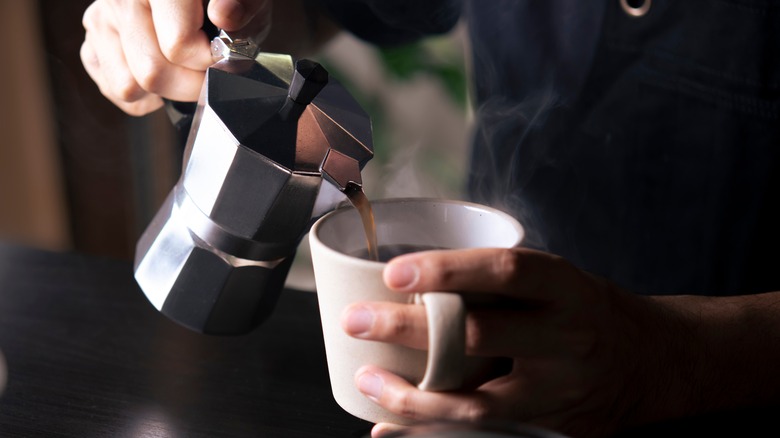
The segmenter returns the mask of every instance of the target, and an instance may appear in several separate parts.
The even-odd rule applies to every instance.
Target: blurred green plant
[[[465,121],[469,103],[466,69],[462,49],[452,34],[436,37],[430,37],[417,42],[400,46],[379,48],[371,45],[371,52],[375,55],[363,61],[377,63],[390,88],[413,82],[423,76],[440,85],[442,90],[452,103],[452,107],[463,113]],[[372,167],[378,169],[381,175],[388,171],[388,166],[399,151],[407,146],[393,144],[397,137],[398,126],[392,123],[386,98],[371,89],[362,89],[349,79],[356,73],[340,71],[338,64],[325,57],[319,60],[333,76],[339,79],[372,118],[374,145],[374,155]],[[422,150],[418,152],[417,163],[409,163],[424,169],[427,174],[444,186],[454,191],[462,188],[462,169],[448,157],[442,160],[441,152]],[[380,189],[368,187],[369,192]]]
[[[438,78],[453,99],[460,107],[465,108],[467,104],[467,80],[463,66],[463,60],[452,47],[452,42],[440,38],[433,38],[411,44],[395,47],[379,49],[379,54],[386,70],[396,78],[402,80],[409,80],[417,74],[428,74]]]

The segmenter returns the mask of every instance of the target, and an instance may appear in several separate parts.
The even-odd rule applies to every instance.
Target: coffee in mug
[[[431,245],[399,244],[394,244],[390,245],[378,245],[376,259],[370,254],[370,249],[361,249],[350,255],[363,259],[370,260],[375,260],[381,262],[388,262],[393,258],[398,256],[416,252],[435,250],[443,250],[448,248]]]

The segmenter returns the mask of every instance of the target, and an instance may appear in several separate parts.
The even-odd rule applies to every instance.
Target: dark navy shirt
[[[476,125],[469,189],[475,200],[499,206],[517,216],[528,229],[527,245],[562,255],[580,267],[606,277],[634,291],[647,294],[690,293],[720,295],[780,290],[780,103],[780,10],[772,0],[653,0],[647,14],[638,18],[625,13],[619,0],[474,0],[466,2],[463,17],[469,24],[473,56]],[[426,19],[410,19],[417,30],[403,29],[401,42],[451,25],[456,2],[412,2],[426,5]],[[383,28],[375,27],[387,44],[399,20],[397,15]],[[412,18],[416,9],[409,7],[401,14]],[[430,17],[448,18],[432,26]],[[371,40],[371,31],[360,36]],[[377,0],[368,3],[395,4]]]

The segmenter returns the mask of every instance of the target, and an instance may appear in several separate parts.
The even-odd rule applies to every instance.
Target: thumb
[[[211,0],[208,5],[208,17],[217,28],[230,32],[238,32],[245,37],[254,37],[259,40],[262,40],[270,29],[272,4],[272,0]]]

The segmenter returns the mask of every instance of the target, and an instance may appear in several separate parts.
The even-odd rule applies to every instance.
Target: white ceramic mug
[[[430,292],[411,297],[405,294],[391,291],[384,285],[382,273],[386,263],[368,260],[354,255],[366,250],[366,240],[360,216],[353,207],[345,207],[329,213],[317,221],[309,233],[310,245],[332,390],[335,399],[343,409],[355,416],[373,422],[408,424],[409,420],[386,411],[359,392],[354,381],[355,372],[363,365],[372,364],[397,374],[424,390],[440,391],[458,389],[463,381],[483,367],[485,359],[465,357],[465,320],[466,310],[462,296],[455,293]],[[378,245],[408,245],[452,249],[487,247],[511,248],[520,244],[524,234],[523,228],[514,218],[496,209],[468,202],[421,198],[374,200],[372,206],[376,224]],[[398,345],[352,338],[342,330],[340,322],[342,313],[349,304],[362,301],[407,302],[412,301],[426,306],[429,330],[429,351],[421,351]]]

